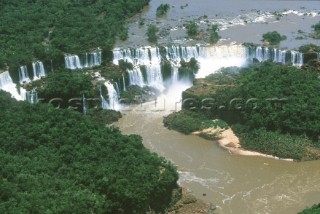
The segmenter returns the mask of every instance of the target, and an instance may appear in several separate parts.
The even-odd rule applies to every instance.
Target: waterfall
[[[291,63],[295,66],[302,66],[303,64],[303,54],[299,52],[295,51],[291,51]]]
[[[101,87],[100,85],[99,89],[102,106],[102,109],[109,109],[109,105],[105,98],[104,99],[102,92]]]
[[[120,98],[120,90],[117,82],[115,82],[117,95],[118,95],[118,98]]]
[[[320,52],[318,53],[317,54],[317,60],[320,60]]]
[[[19,70],[19,80],[20,84],[26,83],[31,81],[30,80],[28,73],[27,66],[21,66]]]
[[[88,68],[92,68],[92,67],[101,65],[102,61],[102,54],[101,50],[96,50],[96,51],[85,53],[81,59],[80,61],[80,57],[77,55],[65,55],[65,65],[67,69],[71,69],[72,70],[77,69]]]
[[[284,64],[286,63],[286,55],[287,51],[285,50],[281,50],[274,48],[273,51],[274,49],[274,53],[273,62],[278,62]]]
[[[119,99],[119,95],[114,87],[114,86],[111,82],[107,81],[104,84],[106,87],[108,91],[109,103],[109,105],[110,109],[117,110],[121,109],[120,108]]]
[[[41,61],[37,61],[32,63],[33,71],[33,80],[36,80],[40,78],[45,76],[45,72],[43,64]]]
[[[137,67],[132,70],[128,70],[129,78],[130,85],[137,85],[141,87],[145,86],[144,85],[143,76],[141,71],[139,67],[137,69]]]
[[[19,94],[15,84],[13,82],[8,71],[4,71],[6,72],[0,73],[0,89],[10,93],[15,99],[20,100],[24,100],[24,96],[21,92],[22,96]],[[20,91],[24,91],[22,89],[22,87]]]
[[[80,60],[78,55],[66,55],[65,58],[65,65],[67,69],[72,69],[70,70],[78,69],[82,69],[82,64],[81,66]]]
[[[257,47],[256,49],[255,58],[260,62],[264,61],[264,59],[262,47]]]
[[[172,70],[171,75],[171,82],[175,82],[178,78],[178,70],[181,60],[188,61],[192,58],[194,58],[198,61],[200,68],[195,78],[202,78],[214,72],[223,67],[235,66],[240,67],[244,66],[255,57],[259,62],[268,61],[278,62],[283,64],[291,62],[294,66],[301,66],[303,63],[303,54],[299,52],[295,51],[282,50],[275,48],[271,49],[267,47],[260,47],[250,48],[240,45],[222,45],[220,46],[189,46],[185,47],[181,46],[155,47],[142,47],[134,49],[130,48],[113,50],[113,63],[118,65],[120,59],[133,64],[133,69],[127,71],[129,75],[129,81],[130,85],[135,85],[142,86],[146,85],[154,87],[162,91],[164,90],[164,84],[160,65],[164,60],[170,62]],[[289,55],[291,52],[291,60]]]
[[[26,91],[25,94],[25,100],[30,103],[33,104],[37,103],[38,102],[38,98],[37,91],[34,89],[30,90],[32,91]]]
[[[229,46],[194,46],[190,47],[174,46],[158,48],[159,47],[148,47],[133,49],[128,48],[126,49],[115,49],[113,52],[113,63],[119,65],[119,59],[134,64],[134,69],[129,71],[128,70],[130,85],[136,85],[143,86],[144,84],[158,88],[160,91],[164,90],[164,87],[160,64],[162,60],[168,60],[174,69],[175,69],[172,75],[176,77],[177,72],[175,72],[180,65],[181,60],[189,61],[191,58],[195,58],[201,64],[197,77],[203,77],[212,73],[221,67],[234,66],[242,66],[246,64],[246,61],[249,57],[247,53],[248,52],[246,47],[239,45],[233,45]],[[146,82],[144,82],[142,73],[139,66],[144,65],[146,69]]]
[[[83,104],[83,114],[86,115],[87,113],[87,106],[86,99],[83,93],[83,100],[82,98]]]
[[[102,60],[101,57],[102,59],[102,54],[100,50],[98,50],[93,52],[87,53],[85,54],[82,65],[83,65],[82,67],[88,68],[92,68],[92,67],[101,65]]]
[[[125,79],[124,75],[122,75],[123,85],[123,91],[126,91],[126,86]]]

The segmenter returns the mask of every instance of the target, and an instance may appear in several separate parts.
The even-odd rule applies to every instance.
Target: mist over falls
[[[225,45],[221,46],[191,46],[187,47],[179,46],[157,47],[128,48],[122,49],[118,48],[113,50],[113,63],[118,65],[122,62],[132,63],[132,68],[127,68],[129,85],[137,85],[141,87],[146,86],[151,86],[163,93],[173,86],[183,83],[182,85],[192,85],[192,79],[184,78],[183,74],[179,73],[179,68],[181,65],[181,61],[188,62],[193,58],[199,63],[199,70],[195,75],[196,78],[202,78],[218,70],[223,67],[228,67],[232,66],[243,67],[250,63],[255,59],[260,62],[267,61],[277,62],[283,64],[290,63],[295,66],[301,66],[303,63],[303,54],[297,51],[291,50],[281,50],[276,48],[260,47],[246,47],[242,45]],[[163,64],[170,64],[168,73],[168,67],[164,68]]]

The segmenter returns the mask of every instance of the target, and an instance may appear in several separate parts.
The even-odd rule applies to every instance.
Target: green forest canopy
[[[120,213],[144,213],[150,207],[155,210],[162,210],[170,200],[172,189],[176,187],[178,175],[174,166],[148,150],[143,146],[141,137],[136,135],[123,136],[117,128],[104,126],[87,118],[78,112],[71,110],[56,109],[44,104],[38,104],[32,105],[12,99],[8,93],[0,91],[0,109],[1,113],[0,134],[1,143],[0,148],[0,213]]]
[[[123,35],[126,31],[124,24],[124,20],[143,8],[150,0],[116,0],[57,0],[53,1],[39,0],[9,0],[11,1],[0,0],[0,27],[1,31],[0,38],[0,68],[4,68],[7,63],[10,67],[29,63],[35,58],[45,61],[59,57],[64,53],[77,53],[82,52],[99,47],[104,50],[110,50],[114,44],[116,35]]]
[[[286,158],[292,158],[301,160],[320,159],[320,146],[319,142],[320,130],[320,99],[316,96],[320,90],[320,85],[319,74],[312,69],[301,69],[288,65],[284,65],[276,63],[265,62],[251,65],[246,68],[242,68],[238,74],[228,68],[223,70],[219,73],[212,74],[203,80],[199,80],[193,87],[183,92],[183,100],[193,99],[189,102],[184,102],[183,108],[195,111],[201,114],[206,114],[207,119],[219,118],[229,123],[232,127],[240,139],[242,146],[247,149],[258,151]]]

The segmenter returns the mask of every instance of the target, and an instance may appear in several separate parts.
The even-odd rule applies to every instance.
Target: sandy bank
[[[226,129],[214,128],[210,128],[200,131],[192,132],[194,133],[192,134],[210,136],[212,137],[215,136],[220,146],[226,149],[232,154],[250,156],[258,156],[280,160],[291,161],[295,161],[292,159],[286,159],[258,152],[246,150],[241,148],[241,145],[238,137],[236,136],[231,128]]]

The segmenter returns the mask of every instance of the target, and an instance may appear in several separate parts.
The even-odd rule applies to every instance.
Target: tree
[[[196,23],[195,22],[191,22],[186,25],[187,33],[189,37],[193,37],[197,35],[198,33],[198,27]]]
[[[157,8],[156,13],[157,16],[161,16],[165,15],[170,8],[170,5],[168,4],[162,4]]]
[[[278,45],[281,41],[286,39],[287,37],[285,35],[281,35],[276,31],[272,31],[274,32],[268,32],[264,34],[263,35],[263,40],[265,40],[269,42],[271,46],[272,45]]]
[[[152,43],[157,43],[158,38],[157,36],[157,32],[160,30],[154,25],[149,25],[147,32],[148,41]]]

